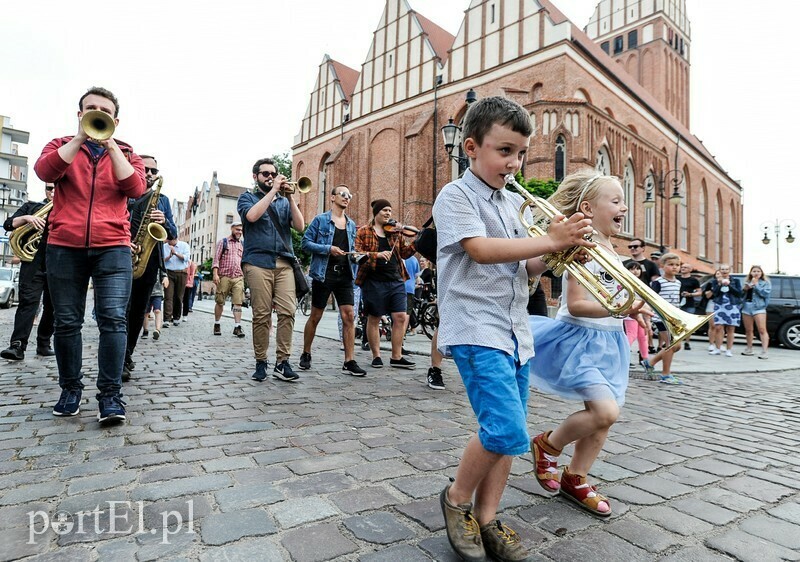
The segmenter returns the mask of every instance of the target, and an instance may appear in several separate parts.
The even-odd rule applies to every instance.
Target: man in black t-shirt
[[[354,263],[350,258],[355,247],[356,223],[344,213],[352,197],[348,187],[344,185],[337,185],[331,192],[331,210],[315,217],[307,228],[302,241],[302,248],[313,255],[310,270],[312,294],[312,304],[311,313],[304,329],[304,348],[300,357],[299,368],[306,370],[311,366],[311,348],[315,334],[330,295],[334,295],[342,321],[342,338],[345,354],[342,372],[355,376],[363,376],[367,373],[354,360],[354,335],[355,331],[354,310]]]
[[[700,285],[699,280],[691,275],[692,271],[692,266],[687,263],[682,263],[680,269],[680,274],[678,278],[681,283],[681,310],[694,314],[698,313],[697,308],[702,292]],[[691,348],[688,339],[684,343],[684,350],[690,350]]]
[[[629,243],[628,248],[631,254],[631,259],[625,261],[623,265],[627,267],[630,263],[635,262],[639,264],[642,272],[640,278],[649,287],[651,282],[661,276],[658,265],[645,257],[645,245],[643,239],[634,238]]]

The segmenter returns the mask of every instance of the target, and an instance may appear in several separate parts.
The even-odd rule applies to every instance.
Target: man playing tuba
[[[48,289],[45,265],[45,252],[47,236],[47,216],[36,215],[46,204],[52,201],[55,187],[52,182],[45,185],[46,200],[39,202],[28,201],[3,223],[7,232],[29,225],[33,232],[42,233],[33,258],[30,262],[22,261],[20,266],[19,289],[19,303],[15,316],[14,326],[9,347],[0,353],[0,357],[11,360],[23,360],[24,355],[40,300],[43,296],[43,312],[38,326],[36,354],[42,356],[53,356],[54,352],[50,343],[53,332],[53,308]]]

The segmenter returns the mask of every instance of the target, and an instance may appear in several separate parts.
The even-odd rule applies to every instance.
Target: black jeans
[[[147,306],[154,286],[157,281],[159,265],[159,256],[156,251],[153,251],[143,275],[137,279],[133,279],[132,284],[131,292],[126,314],[127,326],[127,345],[126,349],[128,357],[132,356],[142,328]]]
[[[39,303],[43,296],[43,311],[39,322],[37,336],[37,346],[49,346],[54,330],[53,307],[48,287],[46,274],[44,270],[44,248],[41,248],[42,254],[29,263],[22,263],[20,267],[19,288],[20,292],[19,302],[15,316],[13,331],[11,337],[11,342],[20,341],[23,349],[26,349]]]

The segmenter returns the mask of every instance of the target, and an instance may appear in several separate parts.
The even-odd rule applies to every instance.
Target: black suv
[[[767,307],[767,330],[769,334],[771,343],[776,345],[780,343],[789,349],[800,350],[800,276],[767,274],[772,288],[769,303]],[[731,274],[743,284],[747,274]],[[705,286],[706,282],[710,280],[712,276],[708,276],[701,281],[701,286]],[[745,333],[741,323],[736,332]]]

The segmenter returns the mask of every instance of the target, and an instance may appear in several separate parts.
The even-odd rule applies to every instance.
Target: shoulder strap
[[[421,226],[424,228],[428,228],[433,222],[433,217],[431,214],[431,217]]]
[[[267,211],[269,214],[274,226],[278,232],[280,238],[286,250],[289,254],[293,254],[293,253],[286,241],[285,237],[285,233],[282,227],[274,210],[271,205],[268,207]]]

